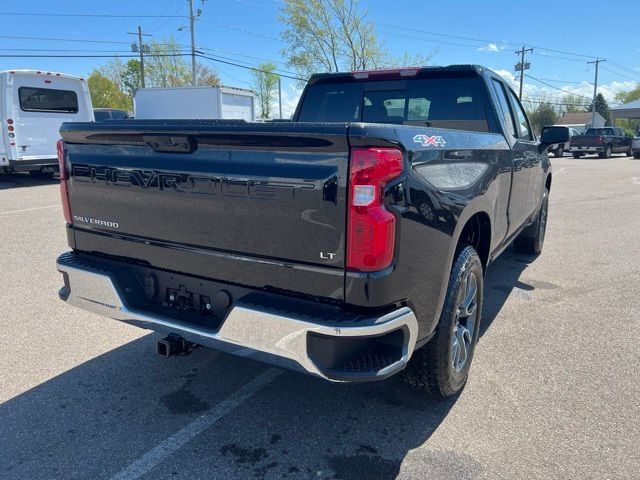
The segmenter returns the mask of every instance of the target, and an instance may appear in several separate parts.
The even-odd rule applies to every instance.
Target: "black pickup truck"
[[[611,157],[612,153],[623,153],[630,156],[632,152],[632,136],[626,133],[623,129],[614,127],[604,127],[602,128],[588,128],[583,135],[579,135],[571,137],[570,142],[570,150],[574,158],[579,158],[589,153],[596,153],[601,158],[607,158]]]
[[[440,396],[452,395],[464,386],[478,336],[483,297],[483,281],[487,267],[513,240],[521,251],[537,255],[542,249],[552,177],[546,148],[567,140],[566,129],[547,129],[539,142],[514,92],[495,72],[478,66],[452,66],[315,75],[309,80],[292,122],[257,123],[185,120],[148,121],[136,120],[63,124],[59,146],[62,197],[71,251],[60,256],[56,264],[64,279],[59,298],[83,309],[169,335],[156,346],[164,356],[202,345],[312,373],[332,381],[362,381],[382,379],[403,370],[411,383]]]

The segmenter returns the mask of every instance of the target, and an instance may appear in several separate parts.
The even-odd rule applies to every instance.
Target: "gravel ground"
[[[591,478],[636,479],[640,468],[640,315],[640,161],[622,157],[553,160],[554,172],[546,250],[534,262],[509,250],[489,268],[482,331],[468,385],[457,399],[438,402],[408,388],[398,377],[376,384],[338,385],[201,348],[189,356],[164,359],[154,355],[156,335],[71,308],[56,298],[62,280],[53,263],[66,245],[57,183],[18,175],[0,175],[0,234],[2,253],[0,312],[0,479],[197,478],[333,478],[346,480],[404,478],[561,479]]]

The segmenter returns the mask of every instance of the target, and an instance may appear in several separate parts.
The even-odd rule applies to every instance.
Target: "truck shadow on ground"
[[[57,174],[52,178],[44,178],[34,177],[26,173],[18,173],[6,174],[0,173],[0,190],[20,188],[29,187],[59,184],[59,179]]]
[[[285,372],[158,464],[147,478],[329,478],[347,480],[409,478],[474,478],[482,469],[472,456],[460,451],[422,448],[459,400],[437,401],[407,386],[399,376],[377,383],[341,385],[290,372]],[[0,478],[88,478],[110,478],[224,400],[269,367],[248,360],[201,348],[187,357],[161,358],[153,354],[156,335],[150,334],[90,360],[0,405]],[[487,332],[513,288],[529,288],[517,280],[528,261],[509,250],[490,269],[487,280],[483,333]],[[88,330],[97,318],[86,319]]]
[[[512,245],[489,266],[485,277],[483,311],[481,322],[480,336],[485,334],[501,310],[508,298],[513,294],[523,295],[527,296],[535,287],[521,281],[520,277],[529,264],[537,257],[521,254],[516,252]]]

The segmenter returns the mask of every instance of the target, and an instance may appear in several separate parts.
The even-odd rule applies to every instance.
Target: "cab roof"
[[[394,79],[419,78],[435,74],[444,74],[448,73],[461,74],[471,74],[480,75],[483,71],[490,70],[486,67],[480,65],[470,64],[463,64],[461,65],[437,66],[409,67],[401,67],[385,69],[377,69],[357,71],[315,74],[310,77],[308,84],[325,83],[332,83],[337,80],[346,81],[352,81],[374,79],[383,79],[387,80]]]

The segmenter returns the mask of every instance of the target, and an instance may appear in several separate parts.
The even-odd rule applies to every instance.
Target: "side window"
[[[501,111],[503,122],[508,134],[516,138],[515,124],[509,103],[507,99],[506,94],[504,87],[501,82],[493,79],[493,84],[497,98],[498,98],[499,108],[498,110]]]
[[[533,140],[533,136],[528,120],[524,111],[520,103],[514,93],[509,89],[508,93],[512,103],[514,105],[515,111],[516,122],[518,126],[519,130],[519,138],[526,140]]]

